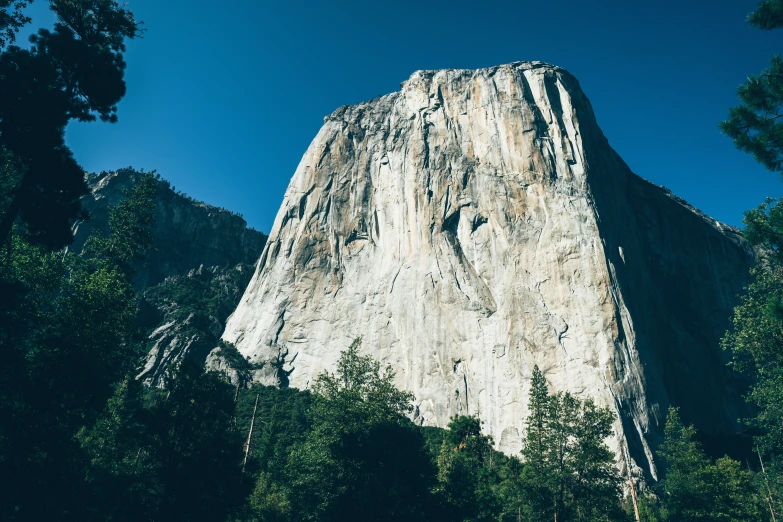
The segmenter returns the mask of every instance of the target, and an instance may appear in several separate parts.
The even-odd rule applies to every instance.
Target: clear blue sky
[[[765,171],[718,132],[717,124],[736,101],[736,89],[748,75],[762,71],[772,54],[783,51],[783,31],[763,32],[746,25],[745,16],[756,7],[757,0],[665,0],[645,2],[611,0],[509,1],[365,1],[131,0],[129,6],[148,29],[143,39],[130,42],[126,56],[128,93],[119,108],[119,124],[70,124],[65,138],[87,171],[111,170],[126,166],[156,170],[180,190],[198,199],[242,213],[251,226],[268,233],[292,173],[326,115],[338,107],[396,91],[415,69],[480,68],[520,60],[541,60],[564,67],[578,78],[609,141],[637,174],[664,186],[717,219],[739,226],[743,211],[760,203],[765,197],[783,195],[780,176]],[[37,0],[29,10],[36,26],[52,23],[44,0]]]

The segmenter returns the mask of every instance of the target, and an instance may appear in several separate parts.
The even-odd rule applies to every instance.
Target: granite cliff
[[[396,369],[398,385],[415,393],[415,422],[444,427],[452,414],[478,414],[502,451],[518,452],[525,419],[532,366],[538,364],[554,391],[568,391],[618,412],[612,444],[621,465],[640,466],[651,479],[659,475],[652,453],[660,440],[667,406],[678,405],[684,418],[717,442],[738,432],[737,419],[745,413],[740,384],[726,368],[719,342],[754,255],[737,230],[713,220],[664,189],[637,177],[609,145],[577,80],[561,68],[538,62],[522,62],[481,70],[417,71],[395,92],[364,103],[341,107],[327,117],[293,176],[254,275],[222,336],[255,364],[268,363],[255,379],[304,389],[323,370],[333,370],[339,353],[356,337],[363,337],[363,350]]]

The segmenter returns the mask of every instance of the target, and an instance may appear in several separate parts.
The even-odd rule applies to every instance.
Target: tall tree
[[[79,256],[66,252],[52,252],[27,242],[15,233],[10,248],[1,251],[0,287],[4,293],[0,310],[0,348],[4,361],[0,369],[0,482],[9,485],[0,499],[2,514],[12,520],[62,519],[78,518],[82,512],[84,456],[74,437],[82,426],[92,424],[112,394],[114,385],[135,366],[137,351],[133,323],[136,313],[135,298],[127,272],[108,260]],[[145,245],[136,243],[136,236],[112,232],[108,241],[122,250],[141,251]],[[125,216],[143,228],[151,226],[149,206],[140,201]],[[140,194],[132,191],[130,199]]]
[[[235,428],[234,421],[235,410],[234,389],[217,374],[212,372],[205,373],[197,365],[183,364],[168,382],[166,398],[156,402],[152,408],[149,430],[154,435],[150,455],[159,489],[159,510],[155,519],[175,521],[210,520],[223,520],[241,506],[249,488],[242,475],[243,437]]]
[[[435,482],[435,471],[427,452],[421,432],[404,416],[412,410],[412,394],[397,389],[393,383],[394,373],[389,366],[382,372],[379,362],[359,353],[358,338],[340,357],[335,374],[322,373],[313,385],[312,430],[305,441],[292,452],[289,461],[292,517],[296,520],[343,521],[366,521],[427,520],[432,506],[430,491]]]
[[[775,505],[782,496],[783,472],[780,459],[783,454],[783,408],[783,275],[783,201],[769,198],[762,205],[745,213],[745,237],[760,250],[758,260],[751,273],[752,281],[746,294],[734,310],[731,329],[722,340],[723,348],[731,351],[733,368],[744,374],[750,382],[750,391],[745,398],[756,406],[756,414],[748,422],[756,432],[755,441],[762,463],[767,460],[763,477],[771,514],[780,507]],[[750,77],[737,91],[743,105],[730,109],[729,119],[721,124],[721,129],[733,139],[738,148],[750,153],[769,170],[783,173],[783,122],[783,59],[774,55],[770,68],[760,75]],[[779,0],[763,0],[748,18],[749,24],[764,30],[783,28],[783,3]]]
[[[591,398],[583,402],[574,422],[574,450],[571,456],[571,465],[573,472],[570,485],[573,504],[571,519],[578,521],[589,521],[602,519],[609,515],[612,519],[619,520],[620,504],[618,500],[622,497],[621,482],[614,460],[614,454],[606,445],[605,440],[612,435],[615,416],[609,409],[597,407]]]
[[[590,400],[582,402],[567,393],[549,394],[543,374],[536,365],[533,370],[529,407],[530,411],[524,436],[522,454],[525,465],[519,480],[527,519],[535,521],[564,520],[590,521],[622,518],[620,478],[614,465],[614,453],[606,446],[605,439],[611,436],[615,415],[606,408],[599,408]]]
[[[31,240],[54,248],[69,244],[72,239],[70,229],[71,221],[83,215],[79,198],[87,192],[83,171],[64,142],[64,130],[69,120],[117,122],[117,104],[125,94],[123,54],[126,40],[140,36],[140,26],[131,13],[115,0],[51,0],[50,5],[58,19],[53,31],[41,29],[30,38],[32,45],[28,50],[11,45],[0,54],[0,143],[0,153],[11,157],[15,172],[3,173],[3,177],[15,177],[19,181],[12,186],[5,186],[3,198],[7,203],[0,211],[0,244],[6,243],[17,218],[21,220]],[[17,16],[18,11],[4,11],[7,29],[14,31],[26,20]],[[13,2],[16,8],[26,2]]]
[[[481,422],[477,417],[455,416],[450,422],[443,441],[438,459],[438,477],[448,510],[443,519],[470,522],[495,521],[502,510],[500,497],[496,489],[500,480],[499,473],[501,462],[492,463],[493,453],[492,438],[481,433]]]
[[[522,484],[526,499],[527,516],[533,521],[548,521],[553,519],[554,502],[553,463],[551,400],[543,374],[537,365],[533,367],[528,407],[529,411],[523,441],[522,457],[525,464],[522,480]]]
[[[712,522],[716,521],[737,522],[748,522],[763,520],[762,502],[753,486],[752,475],[749,471],[743,471],[739,463],[725,456],[713,464],[697,443],[695,428],[683,425],[676,408],[669,408],[665,429],[665,439],[659,450],[666,464],[666,475],[658,486],[663,505],[664,519],[674,521]]]

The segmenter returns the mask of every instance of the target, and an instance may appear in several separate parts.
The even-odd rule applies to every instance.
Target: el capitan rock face
[[[754,255],[735,230],[710,219],[663,189],[635,176],[608,144],[576,79],[560,68],[538,62],[524,62],[479,70],[416,71],[402,86],[401,91],[337,110],[328,116],[294,174],[255,274],[222,337],[255,363],[270,361],[278,383],[306,389],[322,370],[333,371],[340,352],[361,335],[363,350],[396,369],[398,386],[415,393],[415,422],[444,427],[453,414],[478,414],[502,451],[518,452],[527,411],[531,371],[537,363],[553,391],[568,391],[618,411],[613,444],[621,463],[629,457],[653,477],[658,474],[650,452],[660,440],[667,406],[680,405],[683,418],[710,436],[732,435],[745,407],[718,345],[737,295],[741,291]]]

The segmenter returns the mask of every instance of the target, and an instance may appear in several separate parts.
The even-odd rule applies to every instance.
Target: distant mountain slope
[[[253,266],[264,246],[268,236],[250,228],[240,216],[227,210],[206,204],[174,191],[166,180],[157,179],[156,211],[153,244],[145,260],[136,267],[134,286],[139,296],[139,324],[149,335],[150,352],[138,377],[151,384],[160,385],[170,366],[188,358],[202,365],[209,352],[217,346],[227,318],[238,302],[252,274]],[[81,201],[91,218],[74,226],[74,241],[70,249],[80,251],[90,234],[97,230],[107,234],[109,208],[123,198],[123,190],[133,186],[142,174],[131,169],[87,175],[91,193]]]

